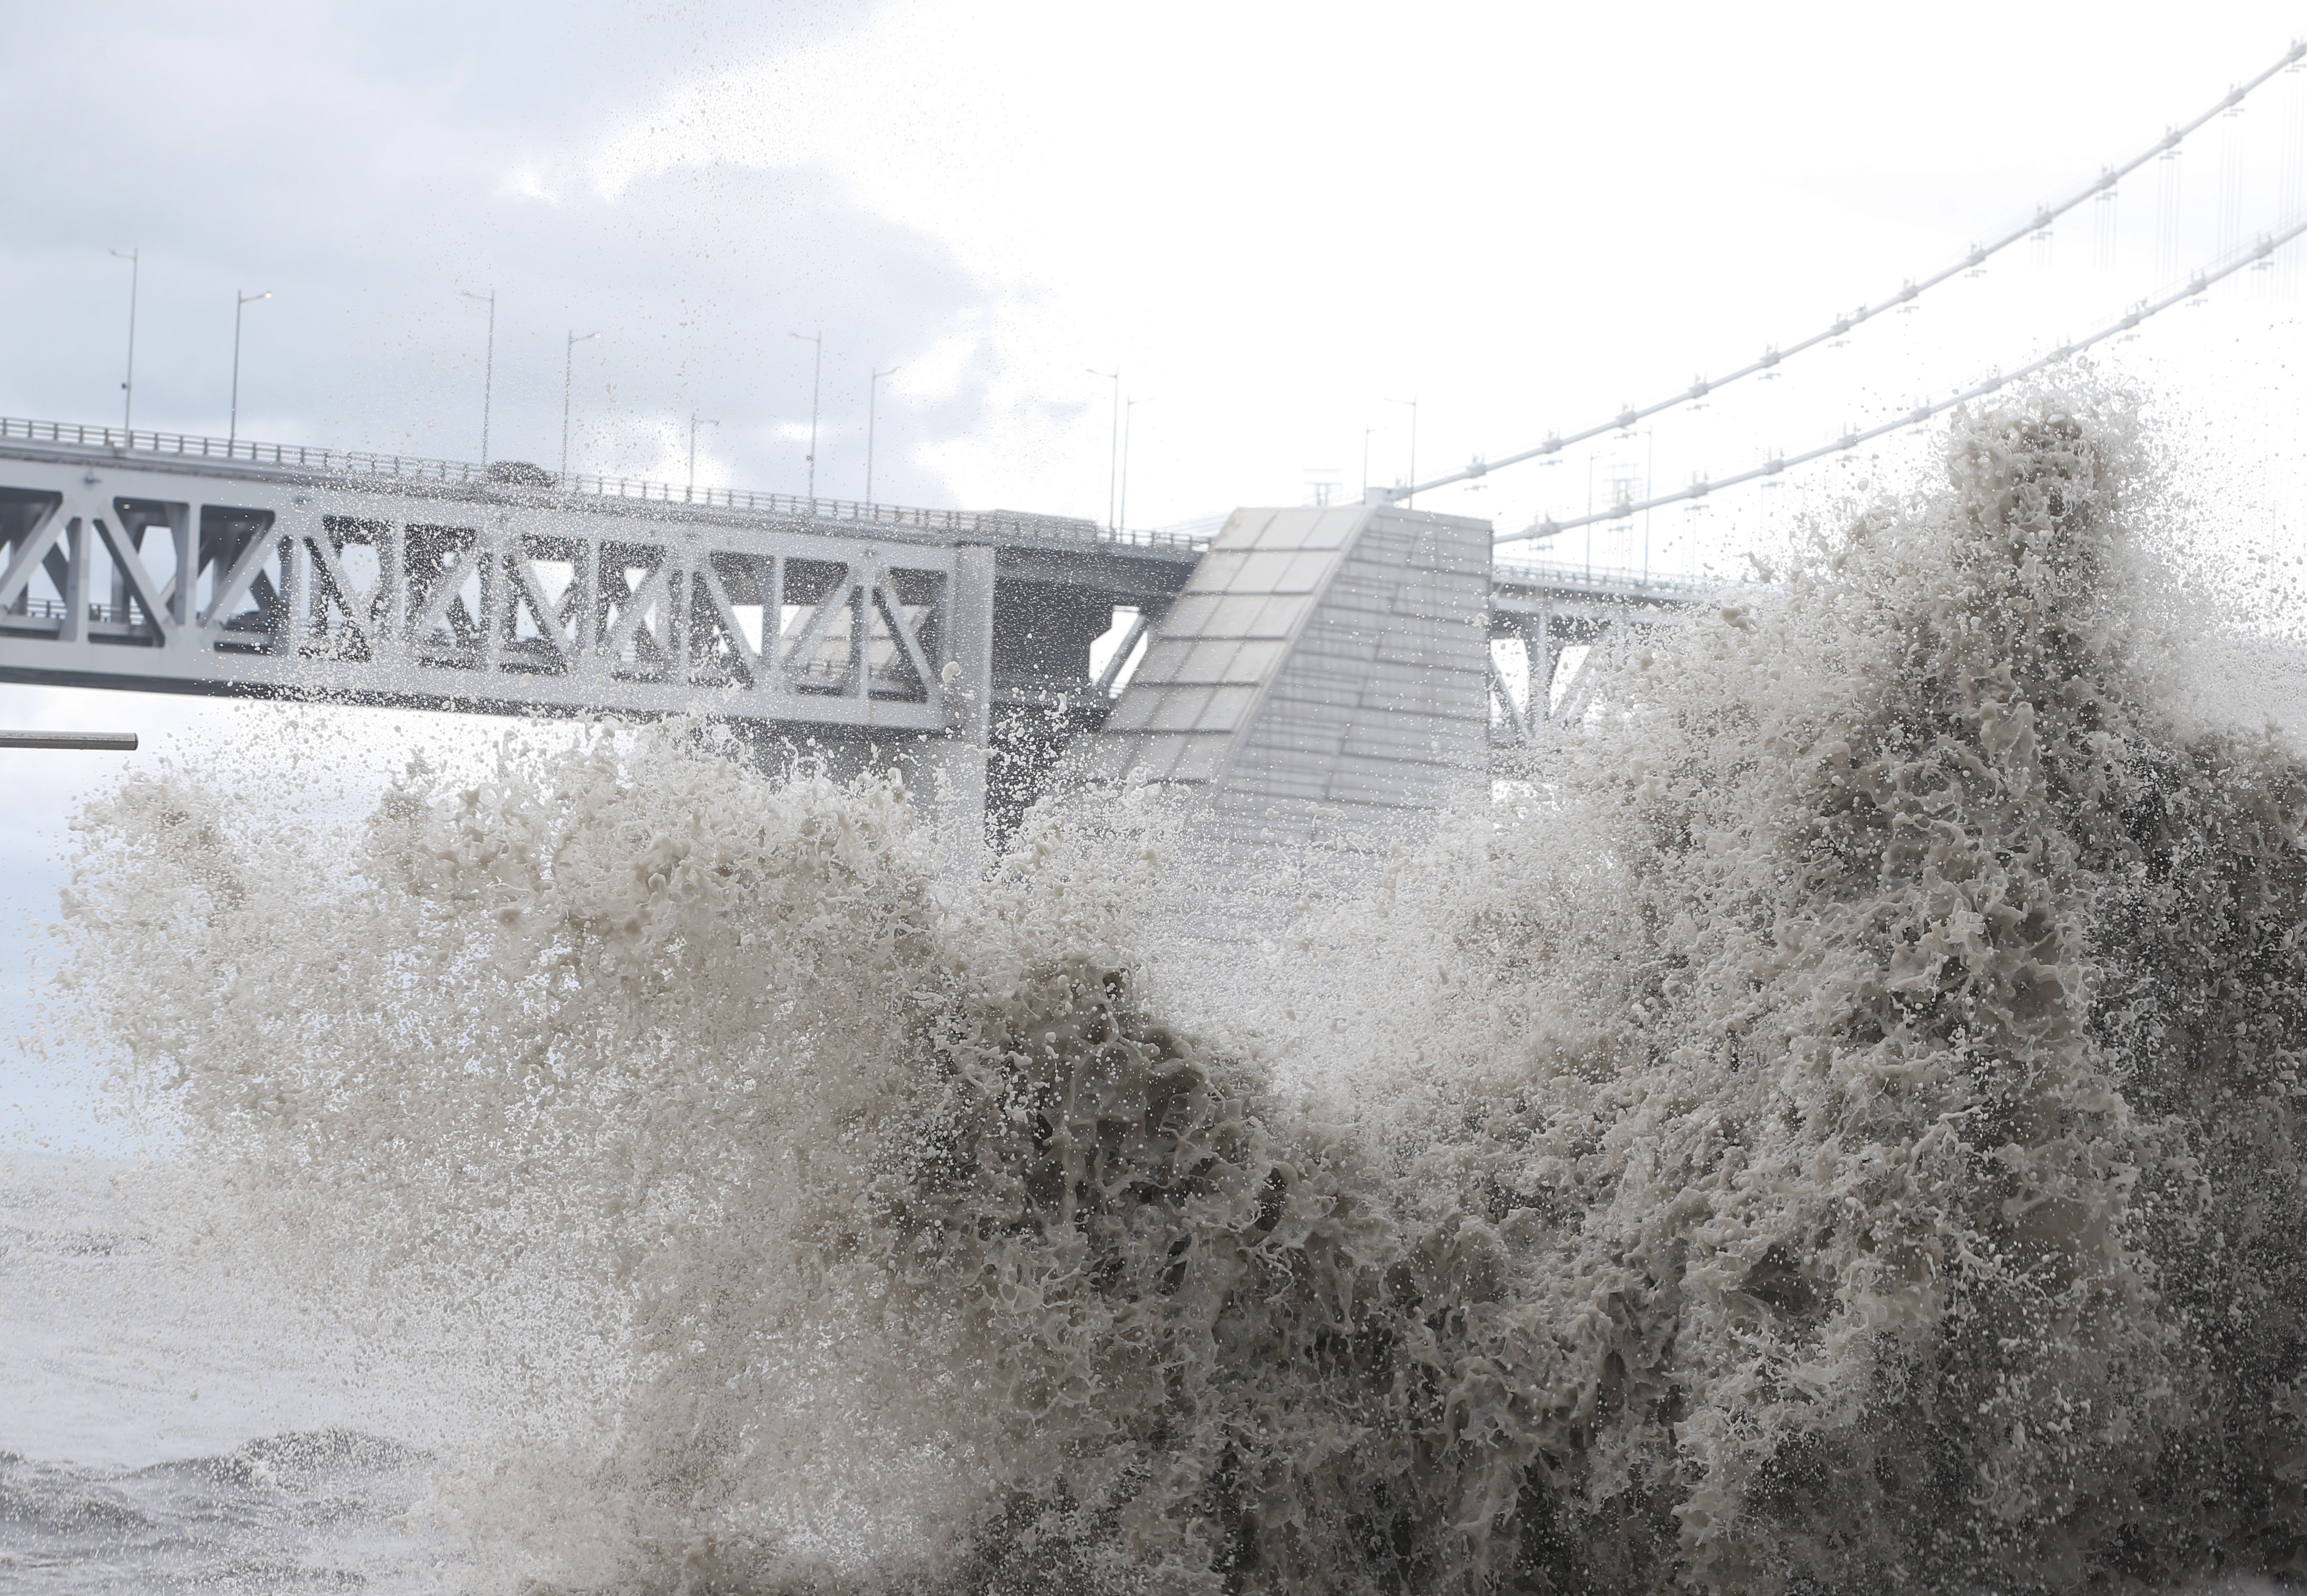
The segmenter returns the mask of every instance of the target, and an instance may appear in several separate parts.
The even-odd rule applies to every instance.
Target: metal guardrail
[[[387,476],[404,480],[480,484],[491,480],[485,468],[468,463],[241,440],[222,440],[208,436],[0,416],[0,441],[17,441],[211,460],[236,461],[281,468],[299,468],[324,474]]]
[[[1024,512],[939,510],[741,490],[685,487],[639,478],[572,473],[564,479],[534,467],[519,473],[478,463],[68,423],[0,416],[0,442],[20,442],[292,470],[321,476],[379,477],[401,482],[534,489],[568,495],[641,502],[748,514],[980,537],[1199,551],[1208,537],[1162,531],[1107,528],[1087,519]]]
[[[1497,561],[1493,564],[1493,583],[1497,584],[1522,584],[1623,595],[1629,592],[1684,594],[1697,598],[1732,585],[1729,581],[1690,575],[1644,571],[1625,568]]]
[[[62,600],[28,597],[19,600],[15,606],[0,610],[0,625],[5,625],[10,620],[61,621],[68,614],[68,606]],[[127,624],[138,617],[132,615],[130,605],[91,603],[86,605],[88,622],[99,624]]]
[[[1207,547],[1211,533],[1190,522],[1191,530],[1111,529],[1086,519],[1023,512],[939,510],[722,488],[686,488],[641,478],[571,473],[563,482],[539,468],[535,480],[471,462],[40,420],[0,416],[0,442],[47,443],[124,454],[251,465],[322,476],[384,478],[402,482],[502,487],[839,524],[845,530],[879,528],[951,536],[1198,552]],[[1617,593],[1635,590],[1702,596],[1728,584],[1703,578],[1579,565],[1498,562],[1494,575],[1502,581]],[[127,614],[97,614],[92,605],[90,620],[126,622]]]

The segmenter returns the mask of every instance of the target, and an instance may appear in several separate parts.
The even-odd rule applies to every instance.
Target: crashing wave
[[[2271,734],[2209,728],[2177,707],[2151,481],[2131,422],[2102,398],[2045,390],[1952,429],[1946,488],[1873,511],[1777,582],[1625,662],[1527,815],[1465,817],[1360,911],[1305,933],[1304,968],[1336,972],[1286,1057],[1212,1046],[1148,1011],[1140,912],[1177,819],[1138,794],[1099,817],[1038,813],[985,884],[956,885],[893,786],[763,779],[689,729],[504,755],[490,780],[461,787],[414,767],[354,838],[284,836],[180,778],[134,778],[90,813],[70,914],[130,1078],[169,1103],[216,1178],[210,1227],[382,1337],[424,1338],[488,1432],[433,1504],[513,1583],[568,1589],[1726,1592],[2123,1589],[2301,1569],[2307,1530],[2307,1198],[2296,1145],[2307,956],[2300,942],[2307,768]]]

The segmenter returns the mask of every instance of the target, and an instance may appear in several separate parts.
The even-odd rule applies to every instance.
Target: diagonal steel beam
[[[69,519],[60,497],[39,525],[21,540],[4,576],[0,576],[0,611],[8,608],[22,596],[32,574],[43,562],[64,532]],[[58,581],[60,593],[66,584]]]

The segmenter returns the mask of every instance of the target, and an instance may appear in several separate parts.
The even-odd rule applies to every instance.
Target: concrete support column
[[[572,659],[571,674],[588,680],[606,674],[607,666],[600,657],[601,585],[602,565],[605,557],[603,540],[589,536],[578,542],[574,553],[574,615],[570,646]],[[765,619],[765,635],[775,624],[773,620]]]
[[[168,532],[176,566],[175,575],[166,591],[165,646],[174,660],[195,668],[205,646],[199,633],[200,607],[197,590],[200,568],[200,536],[197,508],[188,501],[172,504]]]
[[[507,561],[508,541],[501,532],[478,534],[480,582],[476,619],[479,627],[478,652],[483,670],[493,675],[499,667],[512,603]]]
[[[377,623],[382,635],[396,652],[406,646],[409,604],[406,528],[396,522],[379,539],[380,582],[384,604]]]
[[[264,535],[273,538],[279,555],[281,576],[275,614],[274,646],[277,655],[292,659],[300,657],[306,596],[307,552],[302,532],[277,524]]]
[[[987,763],[992,721],[992,676],[996,550],[989,545],[963,545],[956,549],[941,672],[949,665],[960,667],[942,687],[949,708],[946,734],[930,742],[920,762],[932,787],[931,803],[956,844],[956,868],[971,872],[982,866],[986,847]]]
[[[68,571],[62,595],[64,611],[57,636],[59,641],[81,642],[87,635],[89,598],[89,554],[95,540],[94,529],[88,517],[74,515],[69,521],[63,537]]]
[[[1533,730],[1548,718],[1553,683],[1559,649],[1553,635],[1553,617],[1551,606],[1546,606],[1522,626],[1527,664],[1525,730]]]

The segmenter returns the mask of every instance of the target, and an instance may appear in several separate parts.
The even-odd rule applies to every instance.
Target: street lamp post
[[[137,733],[83,733],[33,731],[0,731],[0,750],[72,750],[102,751],[135,751],[140,744]]]
[[[485,304],[489,307],[485,361],[484,408],[480,464],[485,468],[489,458],[490,414],[493,386],[493,326],[497,293],[493,289],[485,296],[465,290],[459,291],[464,296]]]
[[[702,419],[693,410],[690,420],[689,437],[687,495],[693,499],[695,474],[697,435],[699,426],[706,425],[719,426],[720,421],[708,418]]]
[[[1408,399],[1388,399],[1385,402],[1406,406],[1411,412],[1410,450],[1408,485],[1414,489],[1417,479],[1416,454],[1419,400],[1414,397]],[[1414,490],[1404,497],[1405,507],[1414,504]]]
[[[869,423],[865,484],[865,500],[869,504],[873,502],[875,428],[878,398],[878,382],[902,370],[901,365],[884,371],[872,372],[869,386]]]
[[[124,433],[133,430],[133,382],[139,279],[141,270],[141,246],[124,253],[116,250],[107,250],[113,257],[128,260],[132,267],[132,284],[129,313],[126,369],[122,387],[124,394]]]
[[[1118,472],[1121,409],[1120,374],[1118,369],[1112,373],[1099,372],[1093,368],[1085,368],[1091,374],[1111,380],[1114,385],[1111,433],[1109,450],[1109,529],[1112,531],[1117,515]]]
[[[564,408],[560,472],[564,492],[568,472],[571,401],[573,383],[573,350],[575,343],[600,338],[599,331],[577,336],[572,330],[568,333],[564,365]]]
[[[271,291],[251,295],[236,289],[236,306],[227,448],[229,453],[236,439],[237,393],[243,317],[245,305],[273,297]]]
[[[789,335],[802,340],[813,342],[814,352],[812,381],[812,401],[809,453],[807,457],[808,473],[808,493],[810,502],[810,514],[814,516],[815,507],[814,480],[818,442],[819,406],[821,373],[822,335],[821,330],[818,334],[803,335],[794,332]]]

